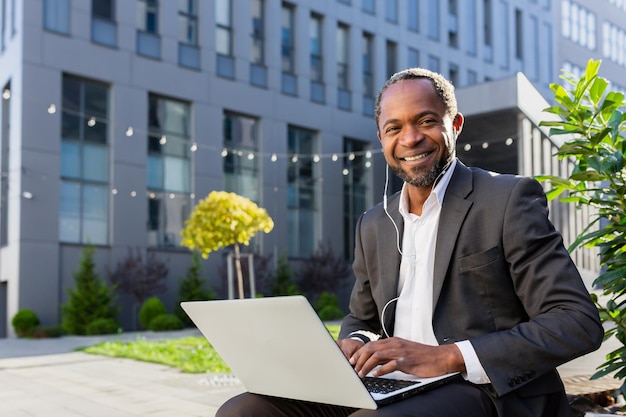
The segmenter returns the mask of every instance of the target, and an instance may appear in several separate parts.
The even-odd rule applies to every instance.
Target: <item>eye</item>
[[[392,133],[400,129],[399,128],[398,126],[389,126],[385,129],[385,133]]]

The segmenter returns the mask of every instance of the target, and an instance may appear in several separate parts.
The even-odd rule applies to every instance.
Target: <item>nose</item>
[[[403,131],[399,139],[399,143],[404,146],[408,147],[412,147],[424,140],[424,135],[422,131],[416,126],[412,125],[408,125]]]

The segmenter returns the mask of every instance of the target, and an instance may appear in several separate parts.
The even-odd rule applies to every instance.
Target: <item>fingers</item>
[[[344,354],[344,355],[349,361],[356,351],[364,345],[363,341],[348,338],[346,339],[341,339],[337,341],[337,343]]]
[[[376,376],[388,373],[398,369],[396,360],[397,356],[396,350],[389,346],[388,339],[379,341],[369,342],[356,351],[349,359],[355,370],[360,377],[364,377],[381,364],[382,365],[372,374]]]

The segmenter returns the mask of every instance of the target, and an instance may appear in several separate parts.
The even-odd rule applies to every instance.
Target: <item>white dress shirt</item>
[[[440,213],[445,193],[456,164],[456,158],[436,184],[424,204],[420,216],[409,212],[408,196],[405,183],[401,192],[399,211],[404,221],[404,228],[398,289],[399,296],[397,301],[394,328],[394,336],[433,346],[438,345],[432,325],[433,305],[433,282],[435,250]],[[490,382],[470,342],[466,340],[455,343],[460,350],[465,362],[466,370],[465,378],[472,383],[481,384]]]

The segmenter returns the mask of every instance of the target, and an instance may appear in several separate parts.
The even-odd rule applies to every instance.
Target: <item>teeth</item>
[[[425,158],[428,155],[426,154],[422,154],[420,155],[404,157],[403,159],[407,161],[417,161],[417,160]]]

